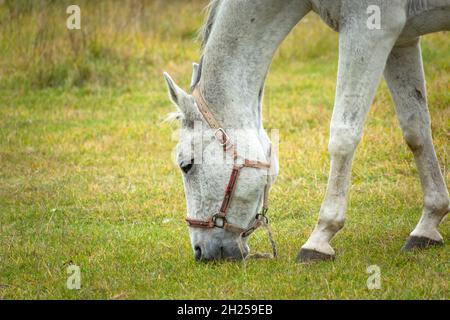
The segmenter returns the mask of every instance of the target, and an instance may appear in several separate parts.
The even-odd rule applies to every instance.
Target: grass
[[[95,6],[82,0],[82,31],[68,31],[65,27],[65,2],[34,2],[24,0],[0,4],[0,259],[0,298],[7,299],[174,299],[178,298],[317,299],[449,299],[449,246],[420,252],[400,253],[400,247],[420,217],[422,198],[418,176],[411,154],[403,141],[385,84],[381,84],[366,124],[364,136],[356,154],[346,227],[333,241],[338,256],[336,261],[309,265],[295,264],[296,254],[314,226],[324,192],[329,164],[327,150],[328,128],[332,110],[337,64],[337,35],[311,14],[293,30],[276,54],[267,83],[264,112],[266,129],[278,128],[281,134],[279,178],[271,193],[271,220],[280,255],[277,260],[258,260],[241,263],[198,264],[194,262],[184,220],[185,204],[180,173],[170,159],[176,140],[172,138],[176,125],[162,124],[162,120],[171,109],[161,71],[166,70],[186,89],[189,84],[192,62],[199,59],[199,44],[194,41],[196,29],[202,24],[204,1],[132,1],[125,3],[103,1]],[[448,184],[450,179],[448,150],[450,105],[449,84],[450,76],[448,32],[424,36],[422,43],[435,147]],[[81,267],[81,290],[68,290],[66,268],[71,262]],[[382,290],[368,290],[366,268],[374,263],[381,268]],[[262,231],[249,240],[253,250],[262,251],[270,248]],[[444,238],[450,238],[448,219],[439,227]]]

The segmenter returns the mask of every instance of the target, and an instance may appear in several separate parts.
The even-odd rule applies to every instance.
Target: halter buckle
[[[229,137],[223,128],[218,128],[214,133],[215,138],[216,138],[221,146],[223,146],[227,145],[230,139]],[[218,134],[220,131],[221,136],[219,138]]]
[[[225,226],[227,222],[226,217],[218,213],[214,215],[213,214],[212,221],[215,227],[223,229]],[[221,223],[217,224],[218,219],[222,221]]]

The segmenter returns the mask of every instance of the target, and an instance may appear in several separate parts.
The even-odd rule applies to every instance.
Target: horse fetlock
[[[410,236],[415,237],[423,238],[427,238],[435,241],[442,242],[443,238],[437,229],[439,224],[448,212],[448,202],[446,203],[445,201],[440,204],[441,208],[437,211],[434,203],[431,207],[425,207],[421,218],[415,229],[411,232]]]
[[[446,194],[444,195],[436,194],[432,196],[426,196],[424,199],[424,212],[427,213],[437,216],[441,219],[450,211],[450,201],[448,195]]]
[[[345,223],[345,218],[338,215],[329,215],[324,217],[322,216],[320,217],[318,223],[318,227],[321,229],[329,231],[333,233],[333,235],[343,228]]]

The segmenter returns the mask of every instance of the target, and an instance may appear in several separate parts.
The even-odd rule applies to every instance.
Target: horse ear
[[[191,91],[193,90],[195,85],[196,85],[199,80],[200,75],[199,70],[200,72],[200,68],[199,64],[194,62],[193,65],[193,69],[191,81],[191,86],[190,84]]]
[[[183,98],[183,97],[187,96],[187,93],[183,91],[180,87],[178,87],[170,76],[167,72],[164,72],[163,74],[167,84],[169,92],[169,96],[173,103],[176,105],[180,108],[182,108],[182,104],[181,102]]]

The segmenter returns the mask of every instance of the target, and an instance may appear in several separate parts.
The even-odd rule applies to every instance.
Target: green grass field
[[[267,129],[280,129],[280,176],[271,193],[271,220],[279,252],[279,259],[201,264],[194,261],[184,220],[185,204],[181,175],[171,159],[177,125],[162,122],[168,112],[172,111],[162,74],[165,69],[186,89],[190,79],[192,61],[197,61],[200,53],[195,31],[202,25],[204,1],[135,1],[123,2],[101,1],[94,5],[85,0],[79,1],[82,12],[82,29],[70,31],[65,27],[67,1],[54,2],[4,1],[0,9],[0,299],[174,299],[178,298],[311,299],[449,299],[449,245],[421,252],[401,253],[400,248],[420,217],[423,197],[412,155],[403,141],[386,85],[382,83],[367,121],[363,138],[355,158],[346,226],[333,241],[338,256],[334,262],[300,265],[295,263],[296,254],[314,226],[325,188],[329,164],[327,150],[329,122],[332,110],[336,77],[338,37],[313,15],[308,15],[291,33],[275,55],[265,93],[264,122]],[[435,146],[446,180],[449,184],[450,90],[450,39],[447,32],[423,37],[422,44]],[[81,290],[66,289],[67,267],[71,262],[81,267]],[[377,264],[381,270],[381,290],[368,290],[366,267]],[[254,252],[270,249],[264,232],[259,231],[249,241]],[[446,241],[450,238],[450,226],[447,218],[439,228]]]

